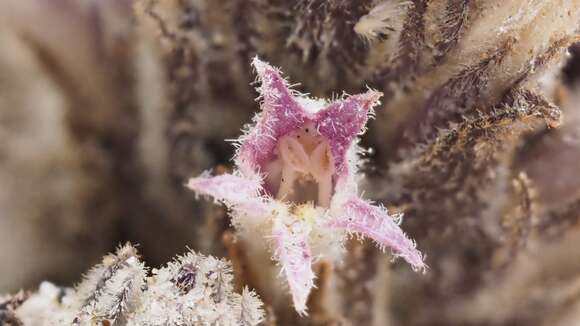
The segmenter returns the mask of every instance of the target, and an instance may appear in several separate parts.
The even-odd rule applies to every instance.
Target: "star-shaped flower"
[[[416,270],[424,270],[426,266],[413,241],[407,238],[399,226],[401,216],[391,216],[383,206],[376,206],[360,197],[357,192],[359,151],[356,138],[362,133],[374,106],[378,103],[382,93],[370,90],[363,94],[347,96],[332,102],[308,98],[290,89],[279,70],[256,58],[252,61],[262,85],[257,89],[260,94],[262,112],[255,117],[254,124],[239,141],[235,161],[237,169],[234,173],[212,176],[206,173],[189,181],[188,187],[199,194],[210,196],[231,208],[233,224],[242,232],[258,232],[267,238],[274,238],[271,249],[275,258],[280,264],[288,282],[296,310],[302,314],[306,312],[306,302],[315,278],[312,268],[314,257],[331,257],[333,253],[342,248],[342,243],[349,233],[373,239],[381,249],[389,247],[394,255],[403,258]]]

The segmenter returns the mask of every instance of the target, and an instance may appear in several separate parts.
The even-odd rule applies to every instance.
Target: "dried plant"
[[[244,287],[241,295],[233,291],[231,267],[226,261],[200,255],[191,251],[160,269],[154,269],[151,276],[147,276],[147,270],[139,259],[135,247],[128,244],[117,249],[116,253],[104,257],[102,263],[92,268],[85,276],[84,280],[74,288],[60,288],[48,282],[41,283],[39,291],[27,297],[20,293],[3,301],[0,319],[4,324],[9,323],[16,325],[165,325],[258,325],[263,319],[262,303],[253,292]]]

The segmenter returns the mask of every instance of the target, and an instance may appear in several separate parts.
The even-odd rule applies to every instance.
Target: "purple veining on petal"
[[[307,240],[308,234],[302,221],[297,221],[288,228],[281,222],[275,223],[273,231],[273,237],[276,243],[276,259],[280,262],[283,272],[287,279],[295,308],[300,315],[306,315],[306,305],[309,293],[314,286],[314,274],[312,270],[312,262],[313,258],[310,247]]]
[[[355,233],[373,239],[382,250],[386,247],[390,247],[394,255],[402,257],[412,266],[414,270],[425,270],[427,266],[424,263],[422,254],[416,248],[415,243],[406,236],[396,221],[397,217],[389,216],[386,209],[373,205],[359,198],[354,197],[347,200],[341,207],[341,215],[333,216],[329,224],[331,227],[345,230],[350,233]]]
[[[285,80],[281,76],[279,71],[266,63],[254,58],[253,63],[262,84],[258,89],[262,99],[261,109],[262,113],[256,117],[257,123],[240,141],[241,145],[238,154],[238,165],[245,168],[254,171],[258,169],[262,169],[266,163],[273,159],[274,155],[274,150],[280,138],[291,131],[299,128],[309,120],[308,115],[294,99]]]
[[[345,99],[334,102],[329,105],[324,109],[317,113],[316,118],[318,131],[328,140],[331,147],[332,154],[335,159],[335,168],[338,175],[348,173],[347,166],[346,154],[353,141],[362,131],[368,120],[370,109],[377,103],[382,94],[381,92],[373,91],[368,91],[367,93],[349,96]]]
[[[260,196],[261,182],[260,178],[250,178],[229,174],[225,174],[211,177],[207,172],[198,177],[193,178],[188,181],[187,187],[199,194],[209,196],[231,208],[245,212],[254,216],[261,216],[270,213],[270,206],[268,202]]]

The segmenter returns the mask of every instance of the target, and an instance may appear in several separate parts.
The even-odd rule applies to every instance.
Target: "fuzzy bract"
[[[60,288],[48,282],[42,283],[38,291],[25,300],[15,311],[16,317],[25,325],[53,326],[68,325],[115,325],[138,326],[195,325],[241,325],[254,326],[260,324],[264,318],[262,303],[254,292],[245,287],[240,294],[234,290],[233,278],[231,264],[224,260],[198,254],[191,250],[159,269],[153,269],[152,275],[148,276],[147,270],[140,260],[135,247],[128,244],[119,248],[116,253],[106,256],[102,263],[91,269],[86,275],[84,280],[75,288]]]
[[[254,119],[254,125],[240,138],[235,158],[236,172],[211,177],[207,173],[189,181],[187,186],[198,194],[210,196],[229,207],[234,224],[243,231],[261,232],[264,237],[272,240],[270,249],[287,279],[296,310],[305,314],[308,295],[314,285],[312,267],[315,258],[326,257],[333,248],[321,248],[322,239],[340,239],[324,243],[328,246],[342,246],[342,241],[351,233],[374,240],[381,249],[389,247],[396,257],[402,257],[416,270],[425,270],[422,253],[417,250],[414,242],[406,237],[397,221],[401,217],[388,215],[386,210],[361,199],[357,191],[359,149],[357,145],[357,137],[363,132],[374,106],[378,104],[382,93],[370,90],[363,94],[344,96],[332,102],[309,98],[292,90],[281,75],[279,70],[256,58],[253,62],[261,85],[257,88],[260,95],[261,111]]]

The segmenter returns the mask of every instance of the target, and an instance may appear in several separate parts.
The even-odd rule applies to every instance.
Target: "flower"
[[[394,256],[402,257],[416,270],[424,270],[426,266],[413,241],[406,237],[400,227],[400,216],[390,216],[385,209],[360,198],[357,191],[359,151],[356,138],[362,133],[374,106],[378,104],[382,93],[370,90],[362,94],[346,96],[331,102],[307,97],[290,89],[279,70],[256,58],[252,61],[261,84],[257,89],[261,99],[261,113],[255,117],[253,126],[239,139],[235,162],[237,169],[231,174],[211,176],[207,173],[189,180],[187,186],[198,194],[209,196],[231,208],[233,224],[242,232],[261,232],[265,237],[273,239],[271,246],[274,257],[280,264],[288,283],[296,310],[302,314],[306,314],[306,301],[314,283],[313,262],[315,257],[330,256],[337,248],[342,251],[342,243],[349,233],[373,239],[381,249],[389,247]]]

